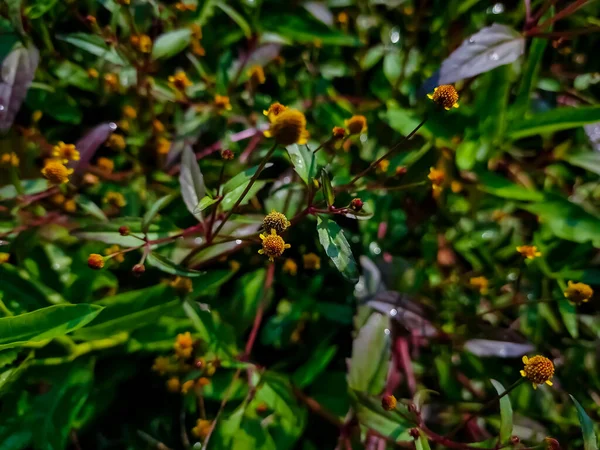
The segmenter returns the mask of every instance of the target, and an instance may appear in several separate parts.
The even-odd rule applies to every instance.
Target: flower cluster
[[[257,252],[267,256],[272,263],[276,257],[280,257],[286,249],[290,247],[279,234],[283,233],[290,225],[290,223],[285,215],[276,211],[273,211],[263,218],[263,228],[266,232],[259,235],[262,242],[262,248]]]

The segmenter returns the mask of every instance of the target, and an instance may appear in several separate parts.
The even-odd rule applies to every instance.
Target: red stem
[[[251,352],[255,342],[262,320],[264,314],[264,310],[268,296],[268,291],[271,287],[273,283],[275,264],[271,262],[268,267],[263,287],[262,298],[258,306],[253,325],[253,326],[246,344],[243,360],[249,358]]]

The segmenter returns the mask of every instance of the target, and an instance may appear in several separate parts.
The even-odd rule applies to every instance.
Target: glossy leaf
[[[183,199],[188,211],[194,215],[198,220],[202,220],[202,213],[196,210],[200,200],[206,195],[206,187],[204,182],[204,178],[200,169],[194,153],[190,145],[186,145],[183,150],[182,154],[179,180]]]
[[[500,443],[509,443],[513,432],[513,412],[510,400],[509,395],[506,395],[500,399],[500,412],[501,416],[500,435]],[[501,383],[491,378],[491,382],[499,395],[503,394],[505,390]]]
[[[317,229],[319,240],[327,255],[332,261],[341,274],[350,282],[356,283],[359,276],[357,266],[349,244],[341,229],[337,223],[330,219],[317,216]]]
[[[517,358],[536,349],[532,344],[500,341],[484,339],[472,339],[465,342],[464,346],[466,350],[478,356],[483,357]]]
[[[116,124],[112,122],[107,123],[103,123],[95,127],[75,143],[76,147],[80,154],[80,159],[72,165],[78,173],[84,170],[94,156],[96,151],[109,137],[117,128]]]
[[[372,313],[365,324],[359,329],[357,335],[352,344],[352,354],[349,364],[348,385],[351,389],[375,395],[379,394],[384,386],[391,355],[389,329],[390,325],[387,317],[378,313]]]
[[[581,405],[572,395],[569,395],[574,403],[577,410],[577,413],[580,424],[582,430],[584,442],[584,450],[598,450],[598,442],[596,434],[594,428],[594,424]]]
[[[208,196],[204,196],[199,202],[196,208],[195,207],[194,213],[199,213],[203,211],[212,205],[218,202],[220,200],[217,198],[212,198]]]
[[[495,24],[482,29],[475,34],[464,40],[462,44],[447,58],[443,62],[440,69],[438,85],[443,84],[448,84],[486,72],[502,65],[509,64],[516,60],[523,54],[525,46],[525,40],[522,35],[506,25]]]
[[[250,38],[252,36],[252,32],[251,28],[249,24],[243,16],[233,8],[222,1],[218,1],[215,5],[219,8],[231,18],[240,28],[243,31],[246,38]]]
[[[112,64],[120,66],[125,66],[126,64],[124,59],[117,52],[114,48],[109,48],[103,39],[98,35],[83,33],[74,33],[67,35],[57,36],[57,39],[64,41],[73,45]]]
[[[148,264],[164,272],[169,274],[187,277],[191,278],[196,277],[202,275],[202,272],[200,272],[186,268],[176,264],[165,257],[156,253],[150,253],[147,257]]]
[[[600,106],[589,106],[585,107],[569,107],[557,108],[544,112],[535,114],[522,120],[516,120],[511,122],[508,129],[508,133],[511,138],[516,139],[538,135],[544,133],[551,133],[594,123],[600,121]]]
[[[0,318],[0,349],[15,347],[52,339],[66,334],[84,326],[95,318],[103,308],[97,305],[82,304],[78,305],[56,305],[36,310],[32,312],[10,317]]]
[[[518,185],[502,177],[490,172],[480,173],[479,177],[481,184],[480,189],[486,192],[496,196],[512,200],[531,201],[540,201],[544,199],[544,196],[541,192]]]
[[[220,205],[224,211],[228,211],[234,206],[237,201],[241,196],[248,185],[249,185],[250,181],[248,180],[233,190],[224,195]],[[251,200],[267,183],[263,181],[256,181],[251,187],[239,205],[244,205],[248,204]]]
[[[331,182],[330,178],[326,170],[322,168],[321,175],[321,180],[326,201],[328,206],[333,206],[335,199],[335,194]]]
[[[169,31],[160,35],[155,41],[152,48],[152,58],[156,60],[161,59],[169,58],[176,55],[188,47],[191,41],[191,35],[192,33],[190,27],[176,30]]]
[[[306,184],[312,183],[312,179],[316,176],[317,168],[316,158],[314,153],[307,149],[307,147],[296,144],[286,147],[288,153],[295,170],[301,178]]]
[[[395,411],[386,411],[382,408],[380,397],[374,397],[363,392],[357,391],[353,391],[350,396],[353,401],[353,408],[361,425],[365,426],[388,438],[394,442],[411,440],[409,433],[410,428],[414,427],[414,423],[408,420],[409,415],[407,409],[403,406],[399,404]]]
[[[175,196],[173,195],[167,195],[157,200],[157,201],[152,204],[151,208],[147,211],[142,220],[142,230],[145,234],[147,232],[150,225],[155,216],[165,207],[174,200]]]
[[[431,450],[428,440],[427,436],[423,430],[419,430],[419,436],[417,440],[415,442],[415,449],[418,450]]]
[[[39,62],[39,51],[33,46],[28,47],[18,46],[3,60],[1,69],[0,98],[0,131],[6,131],[11,127],[32,82]]]

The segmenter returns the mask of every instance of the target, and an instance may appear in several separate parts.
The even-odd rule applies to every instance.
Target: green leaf
[[[388,52],[384,57],[383,64],[383,70],[386,77],[391,85],[395,86],[397,82],[400,78],[402,73],[403,67],[403,63],[401,55],[399,51]]]
[[[244,172],[239,173],[229,180],[223,185],[223,194],[229,193],[243,185],[252,178],[257,171],[259,166],[255,166],[242,171]],[[269,168],[274,164],[268,163],[265,165],[265,169]]]
[[[122,226],[128,226],[132,234],[138,234],[142,233],[141,220],[138,218],[113,218],[110,222],[102,223],[91,223],[73,231],[72,234],[82,239],[103,242],[107,244],[115,244],[124,247],[138,247],[141,242],[139,239],[131,236],[121,236],[118,229]],[[148,232],[147,236],[149,240],[154,240],[174,235],[180,231],[162,218],[154,222],[148,227]]]
[[[431,450],[428,440],[427,436],[423,430],[419,429],[419,437],[415,442],[415,444],[416,450]]]
[[[583,435],[584,443],[584,450],[598,450],[598,442],[597,437],[594,430],[594,424],[585,411],[579,402],[571,395],[569,395],[574,403],[577,410],[577,414],[581,427]]]
[[[186,268],[176,264],[163,256],[156,253],[150,253],[147,257],[148,264],[166,273],[192,278],[202,275],[202,272]]]
[[[80,124],[83,118],[83,114],[76,100],[72,97],[63,89],[58,89],[49,91],[44,89],[37,89],[31,88],[28,93],[26,100],[27,105],[33,110],[39,110],[58,121],[70,124]]]
[[[0,349],[15,347],[52,339],[82,327],[94,319],[103,308],[97,305],[81,304],[79,305],[56,305],[40,309],[32,312],[10,317],[0,318]]]
[[[57,36],[57,39],[67,42],[110,63],[120,66],[125,66],[126,62],[117,52],[114,48],[109,48],[102,37],[98,35],[77,32],[67,35],[61,35]]]
[[[295,170],[301,178],[307,185],[312,183],[312,179],[316,176],[317,170],[316,155],[305,146],[304,147],[296,144],[286,147],[288,153]]]
[[[55,6],[58,0],[37,0],[33,5],[26,8],[25,10],[25,14],[28,18],[33,19],[37,19],[43,16]]]
[[[34,410],[38,411],[39,417],[33,430],[33,437],[36,449],[55,450],[66,448],[73,425],[79,413],[83,408],[91,390],[93,378],[93,368],[89,363],[83,364],[79,363],[68,366],[68,372],[53,380],[49,392],[37,398],[34,404]]]
[[[252,31],[250,26],[243,16],[235,10],[222,1],[216,2],[216,6],[220,8],[224,12],[241,28],[247,38],[250,38],[252,35]]]
[[[301,388],[308,386],[322,373],[332,360],[337,352],[337,346],[331,344],[328,339],[319,343],[319,345],[311,352],[310,359],[296,370],[292,377],[294,384]]]
[[[513,412],[509,396],[506,395],[500,399],[500,412],[501,416],[500,435],[500,443],[509,443],[513,430]],[[505,390],[501,383],[491,378],[491,382],[499,395],[503,394]]]
[[[328,206],[334,206],[335,196],[334,191],[331,182],[330,178],[326,170],[322,168],[321,174],[321,178],[323,189]]]
[[[6,3],[8,7],[8,15],[13,26],[16,31],[21,35],[25,35],[25,33],[22,22],[21,8],[22,4],[22,0],[7,0]]]
[[[539,38],[534,38],[532,41],[527,61],[519,87],[515,101],[511,109],[511,114],[517,118],[523,117],[528,111],[529,107],[531,92],[534,86],[539,73],[541,61],[549,39]]]
[[[512,200],[529,201],[540,201],[544,199],[544,194],[540,192],[515,184],[508,180],[491,172],[484,172],[479,174],[479,179],[482,184],[478,187],[483,191],[496,196]]]
[[[576,307],[570,303],[563,296],[557,299],[559,312],[560,314],[566,329],[573,338],[577,339],[579,334],[578,329],[578,323]]]
[[[538,135],[544,133],[551,133],[567,129],[576,128],[588,124],[600,121],[600,106],[591,106],[587,107],[565,107],[553,109],[549,111],[536,114],[531,117],[520,120],[513,120],[509,126],[508,131],[509,137],[515,139]]]
[[[357,266],[355,261],[349,244],[344,235],[342,230],[336,222],[328,218],[322,218],[318,215],[317,220],[317,229],[319,240],[325,251],[336,267],[346,279],[354,283],[358,281],[359,276]]]
[[[229,211],[234,205],[240,197],[250,182],[250,179],[224,196],[220,204],[224,212],[225,211]],[[256,181],[251,187],[239,205],[243,205],[248,204],[253,197],[266,185],[266,181]]]
[[[212,198],[208,196],[204,196],[200,201],[194,211],[194,213],[201,212],[205,210],[205,209],[218,202],[220,198]]]
[[[365,426],[390,439],[395,442],[411,440],[409,433],[410,428],[414,427],[414,423],[407,420],[408,414],[408,410],[400,403],[394,411],[386,411],[382,408],[380,398],[359,391],[351,390],[350,394],[354,409],[361,425]]]
[[[157,214],[161,210],[169,204],[175,197],[174,195],[166,195],[158,200],[152,204],[151,208],[147,211],[142,220],[142,232],[146,233],[152,221]]]
[[[389,331],[386,333],[390,326],[390,318],[378,313],[372,313],[365,324],[361,327],[352,345],[352,353],[350,361],[350,368],[348,374],[348,385],[351,389],[375,395],[379,394],[385,385],[391,353]]]
[[[595,247],[600,247],[600,219],[584,210],[581,206],[572,203],[568,200],[556,195],[546,194],[546,198],[543,202],[520,205],[521,208],[537,215],[543,227],[548,227],[556,237],[580,243],[591,242]]]
[[[343,46],[360,46],[360,40],[356,37],[348,35],[338,30],[332,29],[328,27],[304,11],[295,11],[294,14],[284,13],[278,13],[273,10],[266,10],[261,18],[261,25],[263,30],[272,33],[278,34],[295,42],[305,44],[313,44],[317,41],[324,45]]]
[[[179,53],[189,46],[191,39],[192,30],[188,28],[184,28],[167,32],[160,35],[154,42],[152,50],[152,57],[154,60],[166,58],[169,58]]]
[[[364,56],[361,62],[361,66],[364,71],[368,70],[374,66],[383,58],[385,51],[385,46],[380,44],[369,49]]]
[[[76,339],[90,340],[106,338],[119,333],[132,331],[154,321],[177,308],[180,301],[175,299],[175,295],[169,286],[161,284],[152,287],[128,292],[105,298],[95,304],[105,307],[101,314],[89,325],[76,331],[72,336]]]
[[[29,309],[35,309],[46,306],[48,303],[55,304],[65,303],[65,299],[61,295],[30,275],[27,271],[15,267],[6,263],[0,265],[0,278],[5,302],[16,301],[23,307]]]
[[[25,195],[30,195],[39,193],[44,191],[48,189],[48,181],[42,178],[40,179],[35,179],[21,180],[21,186],[23,189]],[[0,188],[0,200],[6,200],[14,198],[18,195],[17,191],[13,185],[7,185]]]
[[[202,213],[196,209],[200,199],[204,197],[206,193],[206,188],[203,175],[198,164],[195,154],[189,144],[185,144],[182,153],[179,181],[183,200],[189,212],[193,214],[200,222],[203,218]]]
[[[566,154],[561,157],[570,164],[585,169],[598,175],[600,175],[600,152],[594,151],[596,152],[581,152],[573,154]]]

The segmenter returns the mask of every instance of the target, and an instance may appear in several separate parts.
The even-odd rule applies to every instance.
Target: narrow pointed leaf
[[[201,212],[196,210],[200,200],[206,195],[206,188],[204,182],[204,178],[200,169],[194,153],[190,145],[186,145],[183,150],[182,154],[179,180],[181,188],[181,193],[185,204],[189,212],[193,214],[200,222],[203,216]]]
[[[571,394],[570,396],[575,405],[577,412],[578,417],[581,427],[583,435],[584,443],[584,450],[598,450],[598,442],[596,434],[594,430],[594,424],[581,405]]]
[[[197,277],[203,274],[203,272],[201,272],[189,269],[176,264],[163,256],[155,253],[148,254],[147,260],[148,264],[166,273],[192,278],[193,277]]]
[[[317,228],[319,240],[325,251],[336,267],[346,279],[354,283],[358,281],[359,276],[357,266],[355,261],[349,244],[344,235],[342,230],[337,223],[327,218],[322,218],[318,215],[317,222]]]
[[[500,435],[500,443],[509,443],[513,430],[513,412],[509,396],[506,395],[500,399],[500,412],[501,416]],[[505,391],[505,389],[501,383],[491,378],[491,382],[499,395],[502,395]]]

